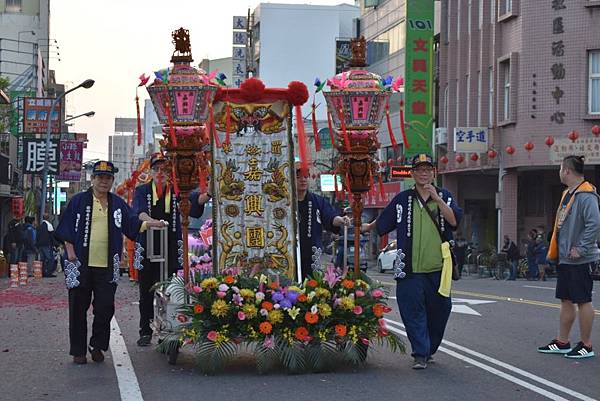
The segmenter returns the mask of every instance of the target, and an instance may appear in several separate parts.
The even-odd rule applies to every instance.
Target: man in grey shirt
[[[593,284],[591,274],[593,264],[600,259],[600,250],[597,243],[600,237],[600,222],[599,197],[594,186],[584,180],[584,156],[566,156],[562,162],[559,175],[561,182],[568,187],[563,193],[558,209],[547,258],[551,262],[558,263],[557,274],[556,297],[561,300],[559,336],[547,345],[538,348],[538,352],[563,354],[569,358],[586,358],[594,356],[591,340],[591,335],[594,312],[591,299]],[[577,316],[575,304],[577,304],[581,340],[572,348],[569,339],[570,330]]]

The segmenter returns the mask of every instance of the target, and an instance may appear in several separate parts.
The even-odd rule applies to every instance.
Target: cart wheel
[[[179,352],[179,346],[177,346],[177,347],[170,350],[169,351],[167,355],[169,365],[176,365],[177,360]]]

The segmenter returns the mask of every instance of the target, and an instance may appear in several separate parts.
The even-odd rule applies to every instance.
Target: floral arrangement
[[[359,364],[365,361],[369,344],[387,344],[391,350],[404,352],[404,345],[398,337],[386,329],[384,314],[391,310],[386,303],[387,297],[383,288],[373,284],[366,275],[355,278],[343,277],[332,265],[323,273],[317,273],[299,285],[282,285],[277,277],[268,277],[263,274],[248,276],[230,268],[223,276],[211,276],[206,268],[192,268],[193,279],[186,287],[182,278],[174,278],[171,285],[188,295],[189,302],[179,308],[177,320],[181,323],[176,332],[162,342],[160,346],[163,352],[168,352],[168,346],[194,346],[200,368],[204,373],[213,373],[220,370],[234,357],[241,346],[245,346],[255,354],[258,371],[262,373],[279,366],[292,373],[329,370],[337,363]]]

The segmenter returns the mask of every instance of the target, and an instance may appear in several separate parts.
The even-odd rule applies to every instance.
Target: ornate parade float
[[[168,318],[178,323],[162,341],[158,349],[169,354],[174,364],[180,346],[189,346],[195,351],[200,370],[211,373],[222,370],[243,346],[254,355],[260,373],[279,367],[289,372],[323,371],[341,363],[357,365],[365,361],[369,344],[386,344],[393,350],[405,350],[402,342],[385,328],[384,314],[390,311],[383,288],[358,274],[350,277],[330,266],[298,284],[294,148],[292,124],[294,114],[301,143],[305,143],[300,106],[309,98],[306,85],[295,81],[283,89],[268,88],[258,79],[247,79],[239,89],[226,88],[215,73],[207,73],[191,66],[191,49],[188,32],[182,28],[173,34],[176,50],[171,68],[155,73],[156,78],[148,90],[163,128],[164,138],[161,143],[172,170],[170,183],[181,199],[182,225],[187,228],[189,205],[186,201],[190,191],[197,188],[205,192],[210,185],[213,196],[213,244],[212,265],[209,258],[191,267],[188,258],[188,236],[184,231],[184,270],[180,277],[173,277],[168,285],[170,296],[182,300]],[[381,120],[382,101],[374,87],[363,87],[353,96],[347,96],[348,91],[360,89],[358,85],[333,87],[328,99],[329,106],[347,117],[335,119],[341,144],[350,144],[349,148],[338,146],[343,156],[339,168],[349,180],[349,189],[358,194],[368,190],[373,164],[371,157],[376,147],[376,122]],[[365,71],[350,72],[353,81],[369,83],[375,79]],[[302,168],[308,168],[306,149],[301,145]],[[353,121],[360,118],[365,122],[360,126]]]

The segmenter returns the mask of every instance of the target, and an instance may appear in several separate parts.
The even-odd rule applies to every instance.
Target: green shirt
[[[412,208],[413,219],[412,224],[412,271],[415,273],[427,273],[441,271],[443,265],[441,250],[441,239],[435,224],[428,214],[424,207],[423,208],[418,200],[414,198]],[[436,203],[432,200],[428,200],[427,205],[432,212],[437,215],[438,207]]]

